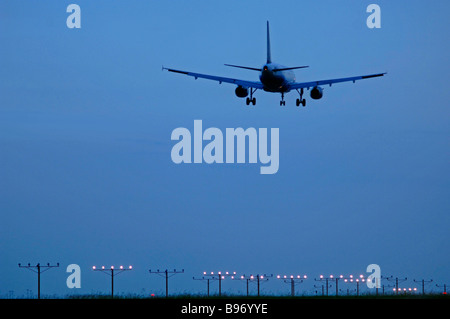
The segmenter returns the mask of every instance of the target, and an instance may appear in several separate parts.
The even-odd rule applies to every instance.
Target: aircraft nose
[[[266,64],[263,68],[264,71],[267,71],[268,69],[267,65]]]

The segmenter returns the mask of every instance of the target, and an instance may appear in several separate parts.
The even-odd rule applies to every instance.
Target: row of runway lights
[[[417,288],[397,288],[399,289],[393,288],[393,291],[396,292],[396,291],[399,292],[417,292]]]
[[[356,278],[352,275],[345,279],[343,275],[341,275],[337,278],[345,280],[343,282],[353,282],[353,281],[357,282],[361,281],[362,282],[366,282],[363,274]],[[277,274],[277,279],[305,279],[309,278],[305,275],[298,275],[294,276],[294,275],[287,276],[287,275],[282,276]],[[221,277],[221,279],[225,279],[226,276],[231,276],[231,279],[235,279],[236,275],[236,271],[232,273],[228,272],[223,273],[219,271],[217,275]],[[417,291],[417,288],[398,288],[398,291]],[[128,268],[124,268],[124,266],[119,266],[120,271],[125,269],[132,270],[131,264]],[[208,275],[215,276],[214,271],[209,274],[207,272],[203,272],[203,275]],[[106,266],[101,266],[100,270],[107,270]],[[328,279],[335,279],[334,275],[329,275]],[[248,277],[250,279],[254,279],[256,278],[253,274]],[[321,280],[327,278],[322,275],[318,276]],[[260,275],[259,278],[264,280],[265,276],[264,275]],[[247,278],[242,275],[238,278],[243,279]],[[92,269],[97,270],[97,266],[93,266]],[[113,266],[109,266],[111,270],[116,268]],[[395,287],[393,290],[396,291]]]
[[[131,270],[132,268],[131,264],[130,266],[127,267],[129,268],[124,268],[124,266],[119,266],[119,269],[122,270],[128,269]],[[101,266],[100,269],[102,270],[106,270],[108,269],[104,267],[106,266]],[[93,266],[92,269],[94,270],[98,270],[96,266]],[[114,266],[111,266],[109,269],[113,270],[114,268],[115,270]]]
[[[365,279],[363,275],[360,275],[358,279],[358,277],[354,278],[355,277],[351,274],[348,278],[344,278],[344,277],[345,276],[341,275],[337,278],[342,279],[346,282],[348,281],[352,282],[355,280],[356,282],[360,281],[365,282]],[[295,275],[297,276],[292,275],[288,276],[287,275],[281,276],[282,275],[277,275],[276,279],[305,279],[309,278],[305,275],[301,276],[302,275]],[[231,279],[235,279],[236,275],[236,272],[231,273],[227,272],[223,273],[221,272],[217,272],[217,276],[221,276],[221,279],[225,279],[226,276],[231,276]],[[215,276],[214,272],[208,273],[203,271],[203,275],[208,275]],[[334,279],[336,278],[332,275],[331,274],[328,278],[330,279]],[[257,278],[253,275],[249,276],[250,279],[254,279]],[[318,277],[321,279],[327,279],[322,275]],[[242,275],[239,279],[246,279],[246,277]],[[263,280],[264,276],[264,274],[258,277]]]
[[[250,275],[248,278],[243,275],[236,277],[236,272],[225,272],[223,273],[219,271],[215,274],[214,272],[208,273],[203,271],[203,275],[216,276],[214,275],[220,276],[220,279],[224,279],[229,276],[233,279],[254,279],[259,277],[259,279],[264,279],[267,275],[256,275],[258,276]],[[359,278],[353,278],[353,274],[346,278],[342,275],[337,278],[344,279],[344,282],[354,282],[352,281],[358,282],[361,280],[362,282],[366,281],[363,275],[360,275]],[[294,276],[294,275],[287,276],[287,275],[282,276],[277,274],[276,279],[305,279],[309,278],[305,275],[298,275]],[[99,268],[93,265],[92,270],[114,270],[115,268],[114,266],[110,266],[110,268],[106,268],[104,265]],[[122,265],[117,269],[122,270],[133,270],[131,265],[126,268]],[[318,276],[321,280],[326,278],[322,275]],[[334,279],[334,275],[330,275],[328,279]]]
[[[216,274],[213,272],[208,273],[203,271],[203,275],[212,275],[210,276],[218,275],[222,280],[229,276],[233,279],[237,278],[236,277],[236,272],[225,272],[223,273],[219,271]],[[354,282],[352,281],[358,282],[360,281],[365,283],[365,279],[363,275],[355,278],[351,274],[347,279],[343,275],[339,275],[338,279],[342,279],[346,282]],[[305,275],[302,276],[300,275],[293,276],[295,275],[286,276],[288,275],[277,275],[276,278],[279,279],[305,279],[309,278]],[[417,292],[417,288],[393,288],[393,292]],[[263,279],[268,276],[264,275],[257,276],[251,275],[248,278],[242,275],[237,277],[241,279],[254,279],[259,277],[259,279]],[[92,270],[114,270],[115,268],[114,266],[110,266],[110,268],[106,268],[104,265],[99,268],[93,265]],[[328,278],[320,274],[319,279],[322,280],[330,279],[332,280],[337,278],[330,274]],[[131,265],[126,268],[123,266],[119,266],[119,270],[133,270]]]
[[[330,274],[328,278],[320,274],[319,279],[324,280],[330,279],[331,280],[342,279],[346,282],[365,282],[366,280],[363,275],[355,278],[352,274],[347,278],[342,275],[338,277],[334,277],[334,276]],[[298,279],[305,279],[309,278],[305,275],[301,276],[302,275],[295,275],[297,276],[291,275],[290,276],[284,275],[282,276],[277,274],[276,278],[279,279],[291,280]],[[408,293],[417,292],[417,288],[393,288],[393,292],[398,292]],[[230,273],[225,271],[225,277],[222,272],[217,272],[217,274],[221,279],[225,279],[226,276],[230,276],[234,280],[236,276],[236,272]],[[243,279],[255,279],[255,275],[252,275],[247,278],[243,275],[238,278]],[[203,275],[208,275],[215,276],[214,272],[208,273],[203,271]],[[262,274],[258,279],[263,279],[266,277]]]

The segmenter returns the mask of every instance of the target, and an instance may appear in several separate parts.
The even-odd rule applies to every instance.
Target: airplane
[[[228,64],[224,64],[227,66],[255,71],[260,71],[259,77],[260,81],[250,81],[225,77],[197,73],[162,67],[162,70],[183,74],[194,77],[195,79],[200,78],[218,81],[220,85],[223,82],[237,85],[235,92],[236,96],[240,98],[246,98],[246,104],[249,105],[251,104],[256,105],[256,98],[252,95],[258,90],[263,90],[267,92],[277,93],[281,93],[280,107],[285,105],[284,94],[296,89],[300,97],[296,99],[296,106],[302,105],[304,108],[306,105],[306,101],[303,97],[305,87],[308,91],[311,87],[310,97],[316,100],[321,99],[323,95],[323,88],[320,86],[328,85],[331,87],[333,83],[348,82],[354,82],[359,80],[383,76],[387,73],[383,73],[341,78],[315,81],[305,82],[297,82],[293,70],[305,68],[310,66],[304,66],[288,67],[278,64],[272,62],[271,55],[269,25],[269,21],[267,21],[267,60],[262,68],[258,68]]]

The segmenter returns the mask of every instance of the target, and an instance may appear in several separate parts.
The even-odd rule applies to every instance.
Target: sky
[[[108,276],[91,270],[93,266],[132,265],[134,270],[116,276],[115,291],[122,294],[164,295],[164,279],[148,273],[149,269],[185,269],[169,280],[170,293],[205,293],[207,283],[191,280],[206,271],[235,271],[239,274],[308,275],[298,292],[313,294],[318,275],[365,274],[368,264],[379,264],[382,276],[407,277],[404,287],[421,287],[412,280],[433,279],[426,289],[438,290],[435,284],[450,284],[449,229],[450,196],[449,57],[449,1],[276,1],[104,1],[17,1],[3,0],[0,7],[0,297],[37,295],[36,274],[18,267],[17,263],[60,263],[60,267],[44,273],[41,279],[41,294],[55,296],[111,292]],[[171,161],[172,131],[181,126],[192,131],[196,119],[202,120],[204,128],[279,128],[280,164],[277,174],[261,176],[258,164],[176,164]],[[248,106],[233,93],[236,86],[162,71],[161,66],[190,71],[258,81],[258,72],[225,67],[224,63],[261,67],[266,60],[266,21],[270,21],[272,61],[288,66],[309,65],[306,69],[295,70],[297,82],[387,72],[384,77],[324,87],[324,98],[314,101],[306,93],[307,107],[295,107],[296,91],[285,95],[286,106],[279,107],[280,94],[256,91],[256,106]],[[68,29],[66,7],[73,2],[81,7],[81,29]],[[368,29],[366,7],[373,2],[381,7],[381,29]],[[81,266],[81,289],[69,289],[66,285],[68,264]],[[262,286],[265,293],[289,294],[290,287],[274,277]],[[223,293],[245,293],[245,283],[228,279],[222,283]],[[215,282],[210,291],[218,290]]]

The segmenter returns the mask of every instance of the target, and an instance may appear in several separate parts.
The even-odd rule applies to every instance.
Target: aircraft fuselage
[[[274,63],[266,63],[261,70],[260,79],[261,82],[264,86],[263,90],[269,92],[289,92],[289,84],[295,82],[295,76],[294,72],[290,70],[280,71],[276,71],[276,69],[282,69],[287,67]]]

